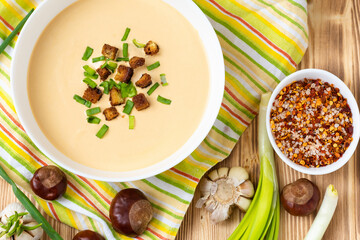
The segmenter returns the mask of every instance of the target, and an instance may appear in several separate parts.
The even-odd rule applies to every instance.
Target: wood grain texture
[[[309,0],[308,4],[309,20],[309,49],[298,69],[311,68],[320,68],[330,71],[342,79],[353,92],[359,104],[360,101],[360,0]],[[347,240],[360,239],[360,210],[359,206],[360,196],[360,164],[358,160],[360,156],[360,147],[355,154],[343,168],[334,173],[323,176],[311,176],[299,173],[286,166],[281,160],[277,159],[278,172],[280,188],[289,183],[301,177],[305,177],[315,182],[323,194],[327,185],[333,183],[338,190],[340,196],[338,206],[333,219],[324,237],[327,240]],[[192,203],[178,233],[177,240],[196,240],[200,239],[213,240],[225,240],[235,229],[243,215],[236,211],[232,215],[231,219],[217,225],[212,225],[209,220],[209,215],[203,210],[196,209]],[[215,167],[224,166],[230,167],[241,165],[250,171],[251,179],[257,184],[259,169],[257,157],[257,122],[256,119],[245,132],[229,158]],[[303,239],[315,216],[301,217],[295,217],[288,215],[282,207],[281,214],[280,240],[292,240]],[[9,203],[16,200],[8,184],[0,179],[0,210]],[[48,217],[47,218],[64,239],[70,240],[77,231]],[[199,198],[199,191],[195,191],[194,202]]]
[[[308,2],[309,22],[309,47],[298,69],[318,68],[330,71],[344,81],[354,94],[359,104],[360,102],[360,13],[360,0],[312,0]],[[315,182],[319,187],[323,196],[327,185],[331,183],[337,188],[340,196],[338,206],[324,239],[329,240],[347,240],[360,239],[360,209],[358,203],[360,199],[359,185],[360,177],[360,165],[358,160],[360,155],[359,146],[355,154],[343,168],[334,173],[323,176],[311,176],[299,173],[289,167],[277,157],[278,175],[281,189],[285,185],[300,178],[305,177]],[[196,209],[193,203],[187,213],[176,240],[200,239],[213,240],[220,240],[227,239],[239,223],[242,216],[236,211],[230,220],[215,226],[211,225],[208,214],[203,210]],[[252,179],[258,179],[258,162],[251,161],[257,153],[256,130],[257,125],[255,120],[244,134],[229,158],[218,165],[228,167],[240,165],[250,169]],[[290,215],[281,207],[280,240],[299,240],[304,238],[316,214],[306,217],[295,217]],[[193,202],[199,198],[199,191],[197,191]]]

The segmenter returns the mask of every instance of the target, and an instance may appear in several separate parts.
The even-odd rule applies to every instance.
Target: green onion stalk
[[[240,223],[228,240],[236,240],[240,239],[251,240],[265,239],[271,240],[278,239],[280,214],[280,209],[279,190],[276,172],[273,149],[269,140],[266,129],[266,113],[271,93],[266,93],[261,96],[261,100],[259,112],[258,139],[258,143],[260,162],[260,175],[258,187],[253,200],[248,210]]]

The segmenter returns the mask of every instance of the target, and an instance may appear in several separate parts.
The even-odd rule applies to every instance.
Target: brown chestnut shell
[[[30,182],[30,186],[35,194],[43,199],[51,201],[57,199],[62,196],[65,192],[67,187],[67,180],[66,176],[62,170],[57,167],[52,165],[48,165],[40,168],[35,172]]]
[[[142,234],[146,229],[153,216],[153,209],[150,203],[146,197],[140,190],[132,188],[128,188],[120,191],[111,202],[110,210],[109,212],[112,225],[115,230],[120,233],[129,236],[136,236]]]
[[[73,238],[73,240],[106,240],[105,238],[98,233],[95,232],[90,230],[85,230],[77,233]]]
[[[294,182],[285,186],[282,191],[281,196],[281,202],[285,210],[292,215],[299,216],[306,216],[314,212],[319,204],[320,198],[320,192],[317,186],[313,183],[307,179],[301,178]]]

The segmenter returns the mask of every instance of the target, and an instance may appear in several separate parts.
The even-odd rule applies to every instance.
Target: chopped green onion
[[[113,62],[108,62],[106,66],[106,68],[113,72],[114,72],[117,67],[117,63]]]
[[[126,58],[127,58],[129,54],[128,53],[128,43],[124,43],[123,46],[123,57]]]
[[[160,85],[160,84],[156,82],[148,91],[147,94],[150,96]]]
[[[160,66],[160,62],[158,61],[153,64],[149,66],[147,66],[148,71],[154,70],[155,69],[159,67]]]
[[[96,88],[97,86],[97,85],[94,81],[89,78],[85,78],[84,80],[83,78],[83,82],[87,84],[90,88]]]
[[[115,87],[119,90],[121,90],[121,88],[120,84],[118,84],[112,79],[110,79],[109,82],[109,90],[110,90],[114,87]]]
[[[9,35],[3,42],[0,46],[0,54],[2,53],[9,44],[22,28],[32,13],[33,13],[34,9],[31,9],[30,11],[21,21]]]
[[[101,119],[95,116],[90,116],[87,118],[87,122],[91,124],[99,124],[101,121]]]
[[[0,166],[0,176],[12,186],[12,189],[15,195],[20,202],[30,214],[37,222],[42,224],[41,226],[43,229],[52,240],[63,240],[63,239],[52,227],[47,221],[45,218],[34,205],[24,193],[17,187],[15,183],[7,174],[4,169]]]
[[[129,60],[128,56],[127,58],[116,58],[117,63],[118,62],[123,61],[128,62]]]
[[[158,94],[157,100],[158,102],[168,105],[170,105],[172,101],[169,99],[163,97],[159,95]]]
[[[93,49],[88,46],[86,49],[86,50],[83,55],[82,60],[87,61],[91,56],[93,52]]]
[[[129,35],[131,29],[130,28],[126,28],[125,32],[121,40],[122,41],[126,41]]]
[[[84,65],[86,66],[83,66],[83,69],[88,73],[91,75],[95,75],[96,73],[96,71],[89,66],[88,65]]]
[[[160,74],[161,82],[162,86],[167,86],[168,84],[166,79],[166,75],[164,74]]]
[[[97,133],[96,136],[101,139],[102,139],[108,130],[109,128],[108,126],[104,124],[101,128]]]
[[[123,113],[130,115],[131,112],[134,106],[134,104],[131,100],[127,100],[126,104],[124,108]]]
[[[123,98],[130,97],[134,97],[137,93],[136,87],[131,83],[133,82],[128,83],[130,84],[123,83],[119,83],[121,87],[121,94]]]
[[[94,58],[93,57],[92,62],[95,63],[100,61],[104,61],[105,60],[105,56],[102,56]]]
[[[135,116],[131,116],[133,115],[129,116],[129,129],[134,129],[135,125]]]
[[[106,59],[104,65],[103,63],[101,67],[102,69],[105,68],[107,66],[109,59]]]
[[[84,72],[84,76],[92,79],[96,79],[94,80],[98,79],[98,75],[97,74],[91,75],[87,72]]]
[[[109,82],[105,81],[103,82],[98,86],[100,86],[104,88],[104,92],[103,90],[104,94],[109,94]]]
[[[101,111],[100,107],[95,107],[97,108],[94,108],[86,110],[86,112],[87,116],[91,116],[101,112]]]
[[[73,98],[75,100],[79,103],[84,105],[88,107],[89,109],[91,106],[91,102],[84,99],[78,95],[75,94]]]
[[[133,39],[133,44],[138,48],[143,48],[147,45],[145,44],[140,43],[135,39]]]

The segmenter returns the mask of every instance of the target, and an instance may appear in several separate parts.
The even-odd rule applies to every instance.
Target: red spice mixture
[[[271,129],[277,145],[286,156],[295,163],[307,167],[318,167],[325,166],[337,161],[347,149],[352,141],[353,128],[352,121],[352,114],[346,99],[340,94],[339,89],[327,83],[320,80],[305,79],[293,83],[285,87],[277,96],[272,106],[270,119]]]

